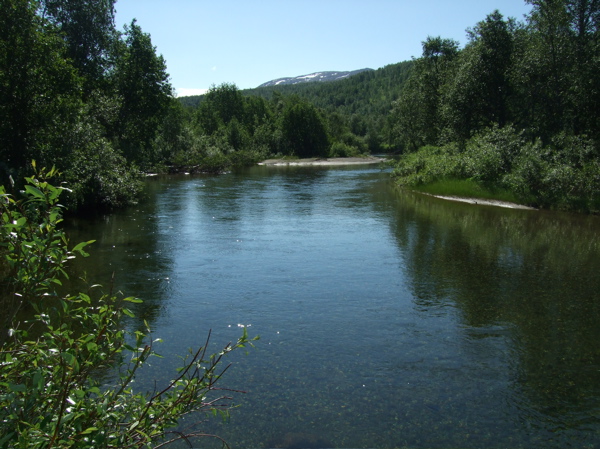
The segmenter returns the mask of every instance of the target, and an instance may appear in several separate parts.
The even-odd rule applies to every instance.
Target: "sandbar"
[[[484,205],[502,207],[515,209],[532,210],[537,210],[536,208],[520,204],[510,202],[495,200],[484,199],[453,196],[436,195],[424,193],[423,194],[437,198],[446,200],[462,202],[478,205]]]
[[[382,158],[376,157],[369,156],[371,157],[358,157],[336,158],[309,158],[292,160],[282,159],[269,159],[258,163],[258,165],[269,166],[336,166],[349,165],[372,164],[380,163],[386,160]]]

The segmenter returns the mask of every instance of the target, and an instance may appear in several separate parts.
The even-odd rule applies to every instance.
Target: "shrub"
[[[512,126],[508,126],[501,128],[495,126],[478,134],[467,142],[464,158],[468,176],[489,185],[499,182],[503,175],[511,171],[514,158],[519,154],[525,143],[520,133],[517,133]]]
[[[99,138],[88,151],[76,150],[72,152],[70,164],[62,177],[72,190],[71,194],[66,200],[67,205],[72,209],[101,208],[111,209],[136,204],[139,199],[143,186],[140,173],[135,166],[128,164],[124,157],[115,151],[113,147],[104,138]]]
[[[449,145],[443,147],[429,146],[422,147],[418,152],[405,154],[399,161],[394,172],[400,183],[409,186],[417,186],[430,183],[447,178],[456,178],[461,176],[464,171],[463,162],[461,155],[455,148]]]
[[[343,142],[337,142],[333,143],[330,149],[330,157],[355,157],[361,154],[358,148],[349,145]]]
[[[172,381],[150,393],[133,392],[132,382],[137,372],[155,352],[147,334],[138,331],[130,334],[122,329],[122,319],[133,314],[123,305],[141,301],[132,297],[120,301],[112,295],[96,295],[93,287],[88,293],[59,294],[58,290],[67,275],[67,262],[77,256],[86,256],[85,249],[92,241],[70,247],[64,232],[57,227],[61,220],[59,197],[65,188],[53,186],[43,179],[57,174],[54,170],[28,178],[22,199],[17,199],[0,186],[0,240],[5,268],[3,284],[7,293],[7,310],[0,334],[0,448],[124,448],[161,447],[174,440],[203,435],[199,428],[185,435],[171,432],[181,417],[194,412],[226,412],[223,390],[216,392],[215,384],[225,369],[220,369],[222,358],[229,352],[250,343],[245,331],[236,343],[227,345],[220,353],[209,355],[206,351],[208,343],[188,356]],[[109,387],[100,384],[98,373],[115,367],[119,374],[115,384]],[[20,323],[15,317],[22,307],[30,309],[32,317]]]

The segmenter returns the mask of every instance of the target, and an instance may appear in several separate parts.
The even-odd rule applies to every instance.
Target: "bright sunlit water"
[[[214,350],[241,335],[241,325],[262,338],[246,353],[231,354],[232,365],[221,385],[248,392],[234,395],[237,407],[226,422],[210,418],[200,427],[224,437],[233,448],[312,447],[366,448],[423,447],[597,447],[600,443],[600,218],[536,211],[514,210],[449,202],[398,190],[380,166],[334,168],[263,167],[217,176],[180,176],[149,180],[147,201],[137,207],[100,218],[70,222],[71,241],[96,239],[91,257],[77,268],[87,271],[90,281],[108,284],[113,271],[117,289],[145,300],[129,325],[133,330],[147,319],[155,337],[165,340],[155,348],[166,357],[154,360],[137,384],[151,389],[171,379],[187,348],[201,346],[211,328]],[[217,444],[204,439],[195,446]]]

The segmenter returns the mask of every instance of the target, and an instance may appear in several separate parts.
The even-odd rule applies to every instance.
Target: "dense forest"
[[[71,207],[116,207],[134,202],[140,192],[140,173],[179,171],[220,172],[270,157],[342,157],[384,152],[402,154],[395,173],[400,184],[416,187],[450,179],[467,180],[489,190],[509,190],[519,201],[538,206],[598,211],[600,203],[596,193],[600,176],[598,147],[600,81],[599,32],[600,2],[593,0],[528,0],[533,9],[523,22],[503,17],[497,10],[468,30],[468,41],[462,49],[456,40],[427,36],[421,57],[361,73],[344,80],[240,90],[233,84],[214,85],[205,96],[174,98],[164,58],[157,54],[150,37],[134,20],[121,32],[114,25],[114,0],[71,2],[67,0],[1,0],[0,63],[0,182],[5,185],[26,175],[33,159],[41,166],[56,166],[73,191],[68,201]]]

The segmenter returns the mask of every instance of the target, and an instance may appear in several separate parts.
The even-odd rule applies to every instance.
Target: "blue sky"
[[[505,17],[514,17],[520,20],[531,10],[524,0],[239,0],[116,0],[116,22],[119,29],[136,18],[143,31],[150,34],[158,53],[165,58],[173,86],[179,95],[197,94],[215,84],[234,83],[241,89],[252,88],[272,79],[331,70],[343,71],[364,68],[376,68],[421,56],[421,42],[431,35],[456,39],[463,46],[466,42],[466,31],[497,8]]]

